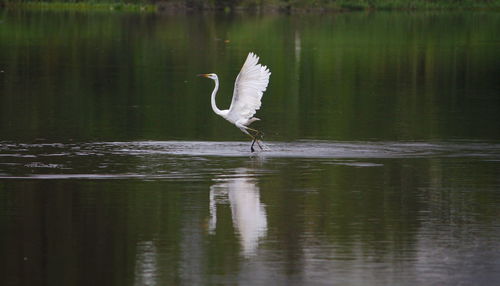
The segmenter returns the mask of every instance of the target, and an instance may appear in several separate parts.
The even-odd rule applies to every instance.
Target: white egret
[[[255,129],[248,127],[251,123],[260,119],[253,116],[260,107],[263,94],[267,87],[271,73],[267,67],[258,63],[259,57],[250,51],[245,62],[237,77],[235,82],[232,100],[230,107],[226,110],[221,110],[216,106],[215,99],[219,86],[218,76],[214,73],[204,74],[197,75],[201,77],[209,78],[215,81],[215,87],[211,96],[211,105],[214,112],[233,124],[246,134],[252,137],[251,152],[254,152],[254,143],[257,142],[258,146],[262,149],[259,143],[259,137],[263,134]]]

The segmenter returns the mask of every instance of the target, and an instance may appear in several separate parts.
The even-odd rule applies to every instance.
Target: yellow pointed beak
[[[199,77],[203,77],[208,78],[209,75],[207,74],[200,74],[196,75]]]

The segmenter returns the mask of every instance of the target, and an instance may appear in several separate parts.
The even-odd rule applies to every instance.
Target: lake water
[[[202,14],[170,15],[114,13],[45,13],[0,10],[0,285],[492,285],[500,284],[500,13],[479,12],[375,13],[351,13],[328,15],[256,15]],[[246,135],[213,113],[209,105],[213,82],[195,77],[197,73],[216,72],[222,80],[218,106],[228,108],[234,80],[249,51],[256,52],[273,73],[254,127],[264,131],[265,150],[251,153]]]

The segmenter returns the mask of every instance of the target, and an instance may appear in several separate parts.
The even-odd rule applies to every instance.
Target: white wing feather
[[[267,67],[260,64],[258,65],[259,57],[253,53],[249,53],[245,62],[241,70],[236,79],[234,89],[231,105],[229,109],[228,116],[234,122],[239,122],[244,125],[250,124],[248,122],[260,107],[263,94],[267,87],[271,73]]]

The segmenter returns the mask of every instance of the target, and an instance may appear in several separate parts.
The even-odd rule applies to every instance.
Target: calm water
[[[353,13],[325,16],[164,15],[0,12],[0,285],[211,285],[498,285],[500,281],[500,58],[500,13]],[[228,107],[234,79],[248,51],[255,51],[273,73],[255,126],[265,132],[265,150],[251,154],[245,135],[213,113],[208,102],[213,83],[194,77],[201,72],[217,72],[222,80],[218,107]]]

